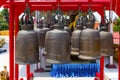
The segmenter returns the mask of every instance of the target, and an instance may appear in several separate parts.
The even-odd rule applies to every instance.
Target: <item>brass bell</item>
[[[33,19],[31,15],[30,14],[30,10],[28,6],[27,5],[26,11],[25,9],[24,16],[23,14],[21,21],[22,19],[22,30],[18,32],[15,43],[15,50],[16,54],[15,61],[17,64],[33,64],[39,62],[39,47],[38,43],[37,34],[34,30],[33,32]]]
[[[80,51],[79,58],[87,60],[92,60],[96,59],[100,57],[100,35],[98,30],[88,29],[84,29],[86,30],[81,31],[80,40]]]
[[[47,54],[46,57],[47,57],[46,61],[50,63],[66,63],[70,62],[70,42],[69,44],[70,40],[69,35],[67,31],[64,31],[64,27],[59,25],[60,24],[55,24],[54,26],[54,30],[48,31],[46,35],[45,41]]]
[[[47,22],[45,21],[46,17],[43,21],[43,25],[42,23],[43,28],[36,27],[38,28],[35,30],[37,33],[39,44],[40,47],[45,47],[45,36],[47,32],[47,31],[51,30],[48,28]]]
[[[72,33],[71,40],[71,54],[74,55],[79,55],[79,48],[80,46],[79,47],[80,43],[79,40],[80,42],[80,37],[81,29],[80,31],[81,26],[79,25],[76,26],[77,29]]]
[[[112,33],[103,31],[100,32],[101,42],[101,55],[104,56],[113,56],[114,54],[114,50],[113,41],[113,37]]]
[[[109,23],[105,16],[104,15],[103,21],[101,21],[100,29],[101,29],[100,33],[101,41],[101,55],[104,56],[113,56],[114,54],[114,50],[113,41],[113,37],[112,33],[106,31],[108,31],[108,25]]]
[[[93,29],[95,21],[94,19],[94,15],[91,13],[87,14],[89,15],[89,18],[87,22],[86,21],[86,25],[87,29],[83,29],[81,32],[80,37],[80,53],[78,57],[85,60],[93,60],[99,58],[100,58],[100,34],[98,30],[95,30]]]

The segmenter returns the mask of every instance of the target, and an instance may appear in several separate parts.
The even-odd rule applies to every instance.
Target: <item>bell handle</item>
[[[25,23],[25,25],[29,24],[33,24],[33,18],[31,14],[30,13],[30,8],[26,2],[26,10],[25,8],[24,13],[21,19],[22,24],[24,25]]]

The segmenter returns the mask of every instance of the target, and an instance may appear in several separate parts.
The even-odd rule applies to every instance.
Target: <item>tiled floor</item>
[[[94,80],[94,78],[79,78],[81,77],[77,78],[53,78],[49,76],[49,72],[46,72],[42,73],[35,73],[35,77],[34,80]],[[9,45],[8,47],[9,43],[9,38],[7,37],[5,37],[6,41],[6,43],[3,48],[8,50],[7,51],[7,52],[0,54],[0,71],[3,70],[3,66],[6,65],[8,70],[9,70]],[[109,69],[105,68],[105,75],[106,75],[112,80],[118,80],[118,68],[114,69]],[[24,77],[25,78],[26,77],[25,66],[24,65],[20,65],[19,68],[19,77]],[[31,71],[34,72],[35,66],[36,65],[31,65]],[[105,60],[105,64],[107,64],[109,60],[106,58]],[[99,62],[99,60],[96,61]],[[116,66],[117,66],[117,65],[115,62]]]

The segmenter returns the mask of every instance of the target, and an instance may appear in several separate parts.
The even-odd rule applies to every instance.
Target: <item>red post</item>
[[[17,34],[19,30],[19,19],[18,16],[15,17],[15,36],[17,36]],[[19,65],[18,64],[15,64],[15,80],[18,80],[19,79]],[[16,37],[15,38],[16,38]],[[15,53],[16,54],[16,53]],[[16,55],[15,55],[16,56]]]
[[[118,74],[118,80],[120,80],[120,31],[119,34],[119,50],[118,63],[118,71],[119,69]]]
[[[57,0],[58,5],[61,1],[62,0]]]
[[[93,79],[95,80],[100,80],[98,79],[103,80],[104,80],[104,56],[102,56],[100,60],[100,73],[97,72],[96,74],[96,78]]]
[[[104,80],[104,56],[102,56],[100,60],[100,80]]]
[[[27,80],[30,80],[30,65],[28,63],[26,66],[26,72]]]
[[[19,30],[19,16],[16,16],[15,19],[15,35],[16,37]]]
[[[20,78],[20,80],[25,80],[22,78]]]
[[[88,0],[89,3],[93,2],[91,1],[93,0]]]
[[[29,78],[30,76],[30,80],[32,79],[33,80],[34,76],[32,72],[31,71]]]
[[[15,80],[18,80],[19,78],[19,65],[17,64],[15,64]]]
[[[120,55],[119,53],[118,60],[119,60],[118,63],[118,80],[120,80]]]
[[[14,8],[12,4],[12,1],[14,0],[10,0],[10,18],[9,22],[10,20],[9,27],[9,49],[10,47],[9,54],[10,52],[9,59],[9,68],[10,66],[9,70],[10,69],[9,73],[10,71],[9,75],[10,73],[10,80],[14,80]]]

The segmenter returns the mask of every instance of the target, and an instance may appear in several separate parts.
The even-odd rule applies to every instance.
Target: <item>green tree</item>
[[[119,17],[114,25],[113,30],[115,32],[119,31],[120,33],[120,19]]]
[[[1,12],[1,14],[7,23],[9,22],[9,16],[8,9],[4,8]]]
[[[9,16],[8,9],[3,9],[0,13],[0,30],[7,30],[8,28]]]

